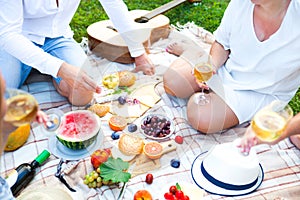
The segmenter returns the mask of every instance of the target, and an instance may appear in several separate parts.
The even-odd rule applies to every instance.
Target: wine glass
[[[3,120],[17,127],[30,123],[35,119],[37,114],[38,108],[38,103],[34,97],[30,94],[24,91],[17,89],[15,89],[7,88],[4,95],[6,100],[7,106],[7,110]]]
[[[48,121],[47,122],[43,124],[43,128],[47,131],[49,132],[53,132],[57,130],[59,127],[61,123],[61,119],[64,114],[64,112],[59,109],[55,108],[51,108],[44,113],[46,113],[48,117]]]
[[[212,77],[214,68],[213,68],[211,56],[208,56],[208,57],[207,61],[205,61],[199,62],[194,65],[193,72],[194,76],[198,82],[203,83],[203,84],[207,81]],[[204,93],[204,89],[202,86],[201,91],[196,97],[196,103],[200,105],[204,105],[210,102],[210,97]]]
[[[7,111],[4,117],[5,121],[13,125],[18,127],[33,122],[36,118],[39,107],[38,103],[34,96],[25,91],[19,89],[7,88],[5,92],[5,97],[7,105]],[[54,108],[45,112],[48,117],[48,121],[41,126],[46,130],[51,132],[54,131],[59,127],[63,113],[61,110]]]
[[[279,138],[285,129],[288,122],[293,116],[293,111],[290,106],[286,103],[278,100],[273,101],[273,102],[256,113],[252,120],[251,125],[252,130],[253,130],[257,137],[258,138],[263,141],[270,142],[271,142]]]

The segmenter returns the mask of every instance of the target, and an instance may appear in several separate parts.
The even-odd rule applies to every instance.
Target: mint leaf
[[[111,157],[109,157],[108,160],[100,165],[100,175],[103,179],[103,180],[107,181],[111,180],[113,183],[126,182],[131,178],[131,174],[127,172],[127,171],[129,167],[129,163],[124,161],[123,160],[119,158],[115,159]]]

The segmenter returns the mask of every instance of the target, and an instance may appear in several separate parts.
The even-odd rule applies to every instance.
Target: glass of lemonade
[[[203,83],[204,83],[210,79],[212,77],[214,68],[211,62],[211,58],[209,57],[207,61],[208,62],[202,62],[198,63],[195,65],[193,70],[194,76],[198,82]],[[209,96],[204,93],[204,89],[202,86],[201,92],[198,94],[196,103],[200,105],[205,105],[207,102],[208,104],[210,100]]]
[[[256,135],[260,140],[264,141],[271,142],[277,139],[278,139],[285,129],[288,122],[293,116],[293,111],[290,106],[286,103],[281,101],[275,100],[277,101],[274,101],[269,105],[257,112],[255,116],[253,118],[251,124],[251,126]]]
[[[9,123],[13,124],[15,126],[21,126],[32,122],[36,117],[38,109],[38,103],[34,97],[30,94],[24,91],[17,89],[12,89],[8,88],[5,92],[5,97],[7,104],[7,111],[5,117],[4,115],[4,120]]]

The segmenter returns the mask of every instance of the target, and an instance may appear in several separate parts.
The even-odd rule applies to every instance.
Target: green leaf
[[[181,188],[179,184],[177,182],[176,185],[177,190],[181,190]]]
[[[127,172],[127,171],[129,167],[129,163],[124,161],[123,160],[119,158],[115,159],[111,157],[109,157],[108,160],[100,165],[100,171],[101,171],[100,175],[103,179],[103,180],[107,181],[111,180],[113,183],[126,182],[131,178],[131,174]]]

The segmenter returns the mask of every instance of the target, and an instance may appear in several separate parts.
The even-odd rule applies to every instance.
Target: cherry
[[[151,174],[147,174],[146,176],[146,180],[145,180],[147,184],[152,184],[153,180],[153,175]]]

